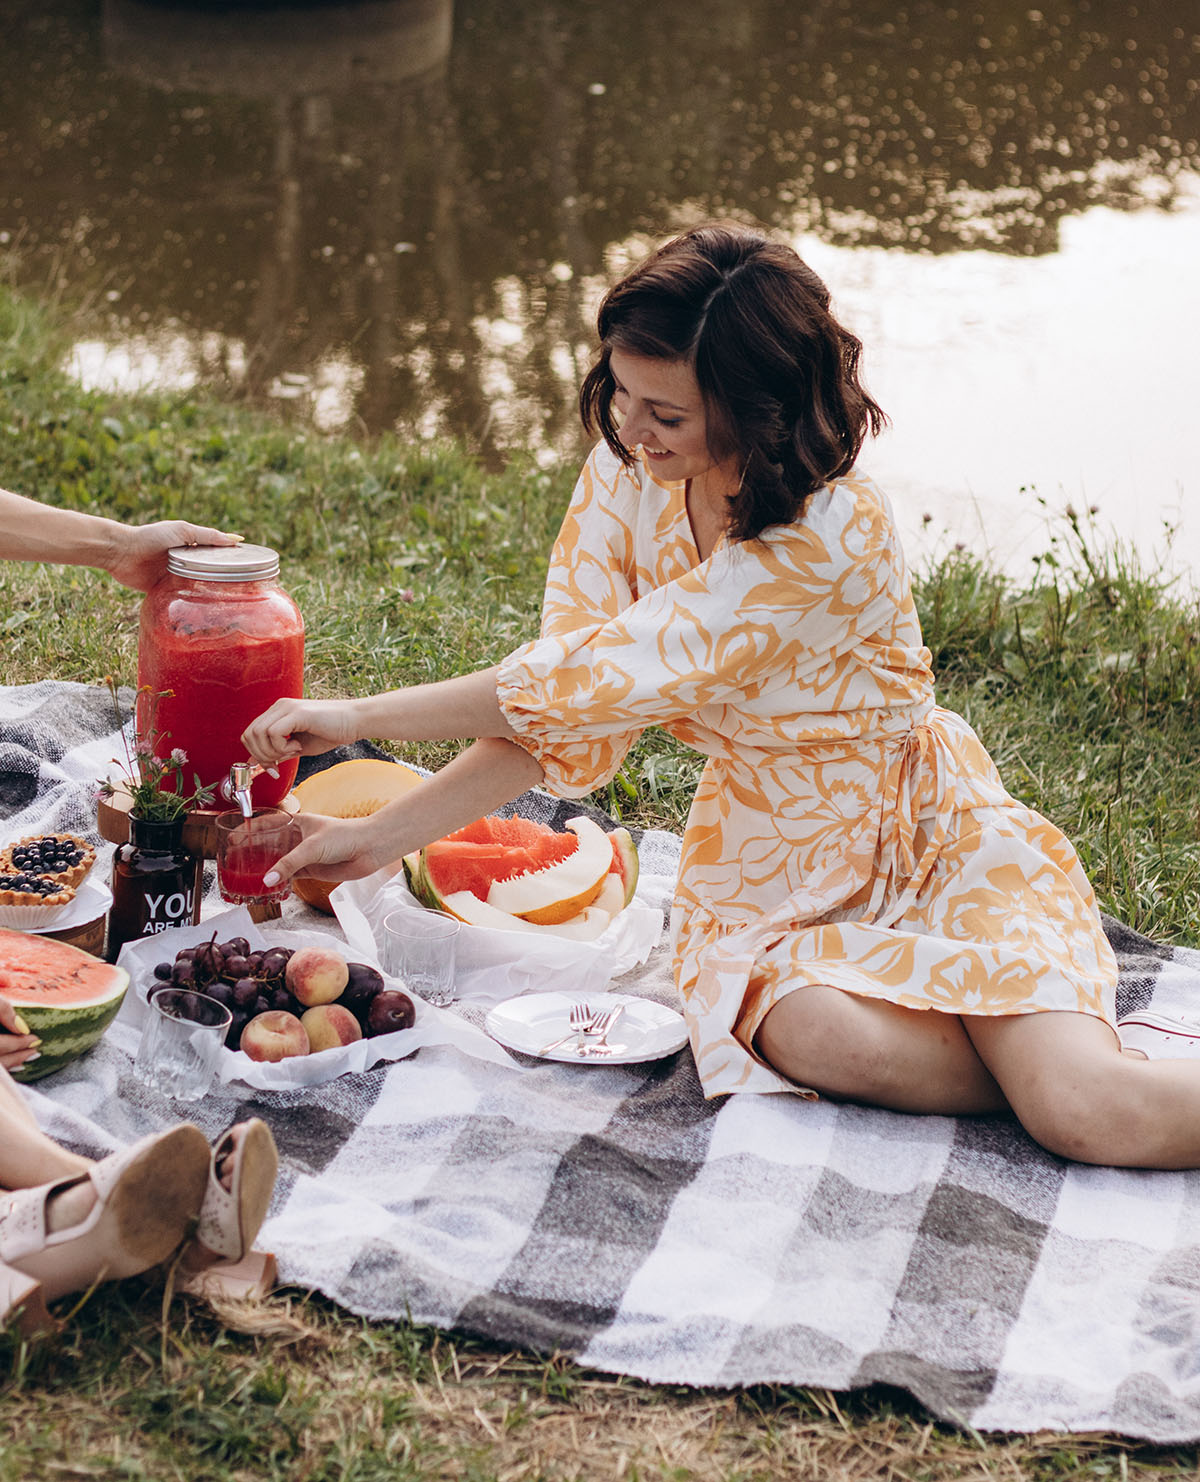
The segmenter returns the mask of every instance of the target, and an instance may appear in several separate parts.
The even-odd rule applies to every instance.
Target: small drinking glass
[[[256,809],[248,819],[238,809],[222,813],[217,820],[217,873],[219,893],[224,901],[234,904],[260,905],[283,900],[290,894],[290,882],[283,880],[268,888],[262,879],[301,839],[301,831],[292,814],[277,808]]]
[[[148,1007],[149,1015],[136,1056],[135,1069],[143,1081],[174,1100],[188,1103],[200,1100],[209,1089],[232,1017],[230,1010],[199,992],[177,988],[161,988],[150,996]]]
[[[456,999],[455,970],[456,949],[461,923],[448,915],[432,912],[422,913],[406,910],[392,912],[383,920],[381,945],[384,970],[403,981],[407,989],[434,1006],[446,1006]]]

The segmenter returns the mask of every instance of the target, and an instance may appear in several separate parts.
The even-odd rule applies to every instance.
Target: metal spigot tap
[[[257,777],[265,772],[277,777],[279,772],[273,767],[264,767],[251,761],[232,764],[228,777],[220,783],[220,792],[222,796],[236,803],[240,809],[244,818],[248,819],[254,814],[250,791],[252,783]]]

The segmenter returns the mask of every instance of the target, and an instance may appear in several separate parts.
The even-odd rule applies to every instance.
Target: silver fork
[[[571,1028],[569,1033],[541,1048],[537,1053],[544,1056],[565,1045],[570,1041],[592,1033],[592,1022],[604,1017],[604,1011],[595,1009],[584,1003],[576,1003],[571,1006],[568,1017]]]
[[[600,1056],[613,1053],[606,1041],[609,1033],[622,1013],[624,1005],[618,1004],[600,1014],[585,1032],[585,1040],[578,1050],[581,1056],[595,1055]]]

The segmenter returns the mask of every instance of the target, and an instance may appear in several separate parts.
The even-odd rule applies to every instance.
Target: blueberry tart
[[[21,929],[41,929],[63,913],[75,898],[75,888],[49,877],[0,868],[0,925]]]
[[[81,883],[95,861],[97,851],[86,841],[68,833],[23,837],[0,853],[0,874],[34,876],[48,879],[73,889]]]

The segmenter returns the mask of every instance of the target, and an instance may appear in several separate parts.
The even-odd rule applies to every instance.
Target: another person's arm
[[[20,560],[86,566],[104,570],[128,588],[146,591],[166,573],[166,550],[185,545],[233,545],[242,537],[181,520],[163,521],[134,526],[77,511],[56,508],[0,489],[0,560]]]
[[[29,1033],[23,1021],[8,1001],[0,997],[0,1067],[10,1071],[17,1069],[36,1054],[41,1041]]]

